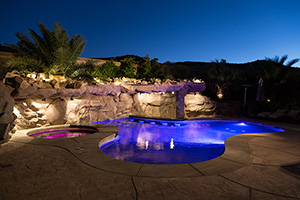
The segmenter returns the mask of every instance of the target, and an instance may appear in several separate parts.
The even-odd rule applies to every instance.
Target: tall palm
[[[209,78],[208,82],[208,86],[209,86],[211,91],[215,91],[216,95],[219,99],[228,98],[229,98],[230,92],[230,87],[234,81],[241,79],[240,74],[238,71],[230,69],[227,62],[223,59],[219,60],[215,59],[216,60],[212,61],[206,73],[207,73],[207,77]]]
[[[292,66],[293,65],[299,61],[299,59],[297,58],[290,61],[285,64],[286,60],[287,62],[288,55],[285,55],[280,58],[279,56],[275,56],[274,58],[265,58],[266,61],[269,61],[269,64],[265,66],[262,66],[261,70],[265,79],[274,82],[274,84],[278,84],[282,85],[287,82],[289,75],[290,77],[290,69]]]
[[[271,99],[271,101],[275,108],[277,104],[279,105],[283,98],[287,97],[290,93],[291,90],[294,86],[293,82],[291,76],[292,78],[293,73],[292,66],[293,65],[299,61],[299,59],[294,59],[288,62],[287,61],[288,56],[286,55],[285,55],[280,58],[279,56],[275,56],[274,58],[264,58],[267,62],[267,64],[261,66],[261,74],[260,74],[263,78],[266,84],[266,95],[268,99]]]
[[[10,44],[5,44],[15,50],[19,58],[27,58],[36,60],[40,62],[45,66],[48,73],[60,73],[64,75],[69,69],[69,67],[75,64],[77,59],[80,55],[85,47],[86,41],[82,36],[76,34],[69,41],[69,37],[65,29],[62,28],[60,23],[54,25],[53,32],[46,28],[44,24],[40,22],[38,25],[41,33],[41,36],[31,29],[29,29],[29,34],[33,40],[31,42],[30,38],[23,34],[18,32],[16,35],[19,39],[16,45]],[[14,61],[18,62],[18,58]]]
[[[265,60],[270,61],[272,61],[281,65],[288,67],[292,67],[292,65],[293,65],[299,61],[299,59],[297,58],[290,61],[286,64],[284,64],[286,61],[288,57],[288,55],[285,55],[280,58],[278,58],[280,57],[276,55],[274,58],[270,58],[266,57]]]

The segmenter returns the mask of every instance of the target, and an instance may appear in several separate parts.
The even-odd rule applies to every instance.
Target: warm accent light
[[[41,104],[36,102],[32,102],[32,105],[37,108],[41,108],[43,106]]]
[[[13,112],[17,117],[21,116],[20,113],[20,111],[15,107],[14,106]]]
[[[220,100],[221,99],[223,98],[223,94],[222,93],[218,93],[217,96]]]

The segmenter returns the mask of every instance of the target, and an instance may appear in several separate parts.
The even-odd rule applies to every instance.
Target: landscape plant
[[[261,67],[261,76],[264,80],[266,89],[266,95],[270,102],[271,107],[275,109],[282,107],[286,107],[290,104],[293,104],[295,100],[294,97],[298,98],[297,97],[298,90],[296,86],[299,85],[298,77],[294,77],[294,71],[292,66],[300,60],[298,59],[294,59],[288,62],[287,62],[288,55],[285,55],[280,58],[278,55],[273,58],[265,58],[268,64]]]
[[[94,62],[89,60],[89,61],[86,62],[81,64],[77,64],[71,65],[68,71],[66,72],[68,72],[67,76],[72,78],[73,79],[84,81],[89,82],[87,83],[92,83],[94,80],[94,73],[97,66]]]
[[[52,31],[49,30],[44,24],[40,22],[38,26],[41,33],[41,36],[37,34],[33,29],[29,29],[29,34],[33,40],[32,42],[29,37],[19,32],[15,34],[19,40],[16,45],[12,44],[4,44],[12,48],[16,53],[17,57],[9,62],[8,65],[9,66],[18,68],[22,66],[27,66],[31,70],[35,70],[36,66],[35,63],[40,63],[40,68],[37,68],[37,70],[42,70],[47,73],[56,74],[60,74],[65,75],[69,73],[69,71],[76,62],[78,58],[81,54],[85,46],[86,42],[82,36],[77,34],[70,39],[68,34],[65,29],[62,28],[60,23],[55,23]]]
[[[123,77],[134,78],[136,77],[136,73],[137,69],[136,68],[136,64],[135,60],[131,57],[127,58],[127,57],[122,60],[121,59],[121,64],[117,73],[118,78],[119,77]]]
[[[96,66],[94,71],[93,74],[95,77],[104,78],[115,78],[117,74],[118,70],[118,65],[117,67],[115,63],[112,59],[110,60],[105,62],[104,64]]]
[[[230,89],[233,83],[235,83],[239,81],[243,78],[237,70],[232,70],[229,66],[225,59],[221,59],[220,61],[216,59],[216,60],[212,61],[206,73],[207,82],[207,86],[210,91],[215,93],[215,97],[216,96],[220,99],[229,99],[230,95]]]
[[[139,63],[139,65],[137,69],[137,77],[139,78],[143,78],[147,80],[149,80],[152,78],[160,78],[161,76],[161,64],[159,63],[157,58],[150,60],[149,55],[148,55],[144,57],[141,63]]]

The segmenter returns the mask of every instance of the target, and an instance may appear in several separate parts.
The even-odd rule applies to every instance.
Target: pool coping
[[[15,142],[38,145],[53,146],[65,149],[82,162],[92,167],[108,172],[131,176],[143,177],[164,178],[187,177],[197,177],[214,175],[232,172],[246,166],[251,162],[252,158],[251,154],[252,150],[250,149],[248,144],[250,140],[259,137],[263,137],[280,133],[271,133],[245,134],[232,136],[225,140],[225,152],[220,156],[214,159],[197,163],[173,164],[146,164],[123,161],[115,159],[107,155],[99,148],[100,144],[110,140],[117,136],[118,132],[118,127],[113,125],[95,124],[83,125],[97,128],[98,132],[81,137],[71,138],[43,139],[30,137],[26,134],[29,132],[36,131],[40,129],[63,128],[71,126],[70,125],[61,125],[30,129],[17,131],[9,141]],[[261,122],[253,122],[257,124]],[[248,120],[246,120],[252,122],[254,121]]]

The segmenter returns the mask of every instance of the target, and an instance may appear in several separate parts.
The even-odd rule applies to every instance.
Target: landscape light
[[[40,103],[32,102],[32,105],[37,108],[41,108],[42,106]]]
[[[217,96],[220,100],[221,99],[223,98],[223,94],[222,93],[218,93]]]
[[[13,112],[18,118],[20,115],[20,111],[15,107],[14,107]]]

